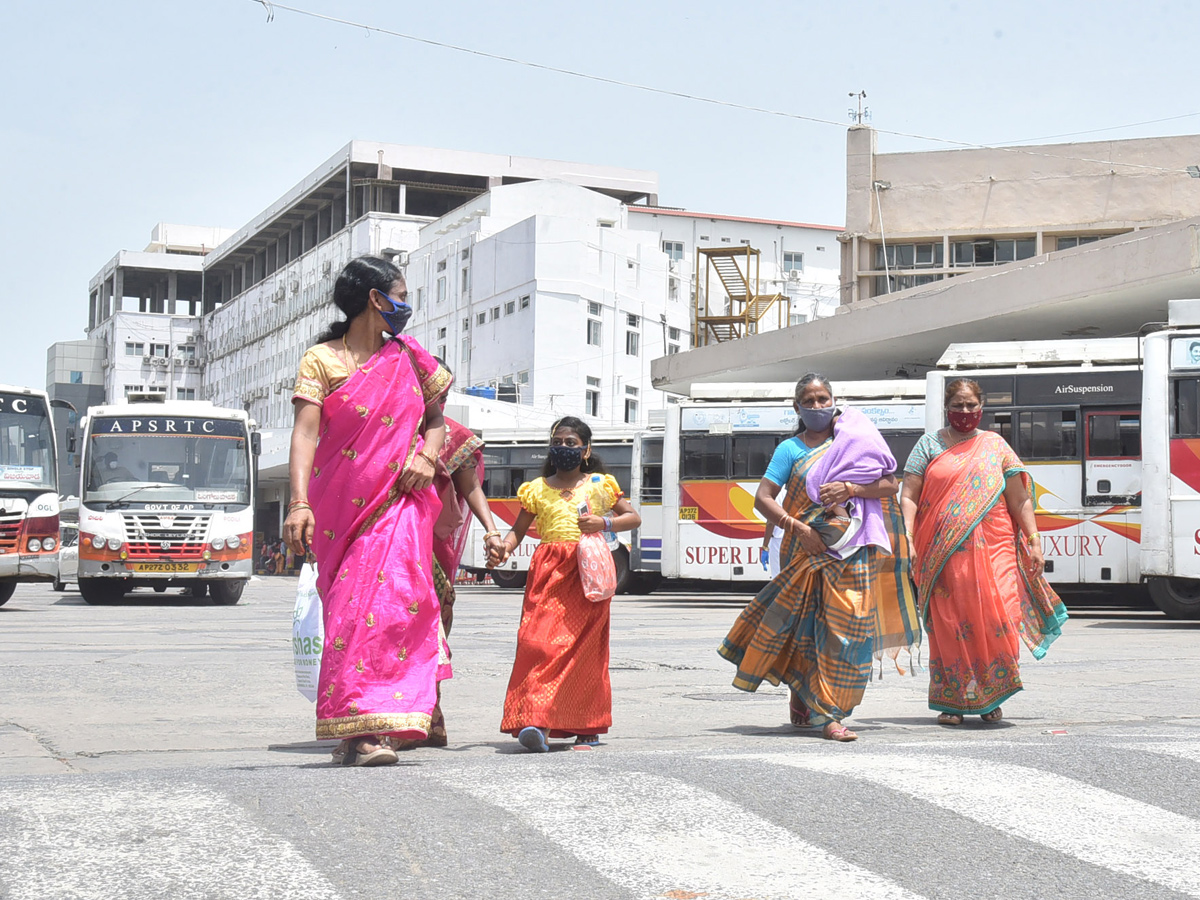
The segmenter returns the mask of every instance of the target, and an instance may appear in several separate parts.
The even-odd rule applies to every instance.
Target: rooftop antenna
[[[853,108],[848,109],[848,117],[856,125],[863,125],[865,121],[870,121],[871,115],[869,108],[864,107],[863,102],[867,96],[865,91],[851,92],[847,96],[857,99],[857,110]]]

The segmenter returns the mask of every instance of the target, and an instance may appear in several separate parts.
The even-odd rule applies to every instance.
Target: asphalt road
[[[1200,632],[1200,624],[1171,622],[1155,612],[1077,599],[1065,634],[1045,661],[1022,666],[1027,691],[1006,705],[1003,725],[939,728],[925,705],[926,681],[885,670],[850,723],[862,738],[839,746],[786,725],[786,695],[777,688],[746,696],[729,687],[732,669],[713,652],[746,597],[685,591],[618,599],[613,608],[614,730],[600,749],[530,755],[497,731],[521,601],[518,593],[468,587],[460,593],[453,636],[455,679],[443,687],[452,746],[406,752],[399,766],[371,771],[331,767],[327,747],[311,740],[313,707],[294,690],[290,653],[292,579],[267,579],[251,584],[238,607],[219,607],[168,595],[136,594],[121,606],[89,607],[75,593],[28,585],[0,610],[0,897],[9,898],[642,898],[1063,898],[1200,896]]]

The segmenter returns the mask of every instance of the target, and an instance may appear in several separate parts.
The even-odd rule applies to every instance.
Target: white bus
[[[644,429],[595,427],[593,434],[593,449],[636,506],[644,519],[641,528],[633,532],[619,534],[612,549],[617,569],[619,591],[646,592],[653,589],[659,578],[658,552],[661,545],[658,528],[661,499],[661,452],[663,438],[661,428]],[[512,526],[521,509],[516,494],[520,484],[540,476],[548,445],[545,428],[510,431],[489,430],[483,435],[485,472],[483,487],[498,527],[504,530]],[[523,588],[530,560],[538,542],[535,526],[504,567],[487,571],[482,528],[474,517],[460,568],[478,576],[488,573],[500,587]]]
[[[252,573],[255,460],[260,448],[256,426],[243,411],[218,408],[208,401],[159,401],[92,407],[83,423],[79,520],[78,583],[83,598],[91,604],[115,601],[135,587],[189,586],[194,596],[208,592],[216,604],[235,605]]]
[[[18,583],[34,581],[54,581],[57,577],[57,552],[59,536],[59,505],[56,448],[49,398],[45,392],[22,387],[0,385],[0,606],[11,598]]]
[[[756,490],[777,445],[797,432],[798,418],[793,406],[794,383],[774,384],[714,384],[693,386],[691,397],[669,407],[663,449],[661,526],[662,572],[664,577],[753,582],[767,580],[759,558],[766,522],[753,507]],[[925,427],[925,385],[922,381],[898,380],[833,382],[838,403],[860,408],[879,427],[901,467]]]
[[[957,376],[977,380],[986,396],[983,426],[1003,435],[1028,467],[1035,482],[1036,515],[1045,553],[1047,579],[1062,584],[1147,584],[1151,598],[1169,617],[1200,619],[1200,300],[1171,301],[1168,326],[1139,340],[1135,338],[951,345],[927,380],[927,430],[942,428],[944,385]]]

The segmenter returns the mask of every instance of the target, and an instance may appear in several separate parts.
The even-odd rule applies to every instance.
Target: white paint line
[[[1160,755],[1177,757],[1196,762],[1200,762],[1200,743],[1190,742],[1157,742],[1153,743],[1143,743],[1123,744],[1115,745],[1122,748],[1128,747]]]
[[[738,755],[710,758],[751,759],[870,781],[935,805],[1008,834],[1043,845],[1097,866],[1161,885],[1192,896],[1200,896],[1200,821],[1060,775],[1025,767],[960,757],[931,755],[914,757],[885,754],[842,754],[822,756],[783,754]]]
[[[665,896],[701,896],[708,900],[792,900],[799,896],[861,900],[920,900],[896,883],[798,839],[794,834],[717,796],[675,779],[633,772],[604,774],[582,771],[506,773],[501,777],[480,768],[447,773],[446,783],[511,812],[636,897],[648,900]]]
[[[218,794],[193,786],[119,788],[60,783],[45,791],[9,788],[0,789],[0,819],[8,822],[0,831],[0,882],[8,887],[10,900],[41,900],[67,896],[76,900],[110,900],[115,897],[164,897],[227,900],[339,899],[339,893],[290,843],[257,826],[243,810]]]

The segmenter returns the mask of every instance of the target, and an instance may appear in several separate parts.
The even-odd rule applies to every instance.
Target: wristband
[[[613,520],[613,516],[607,515],[603,517],[604,529],[606,531],[612,531]]]

